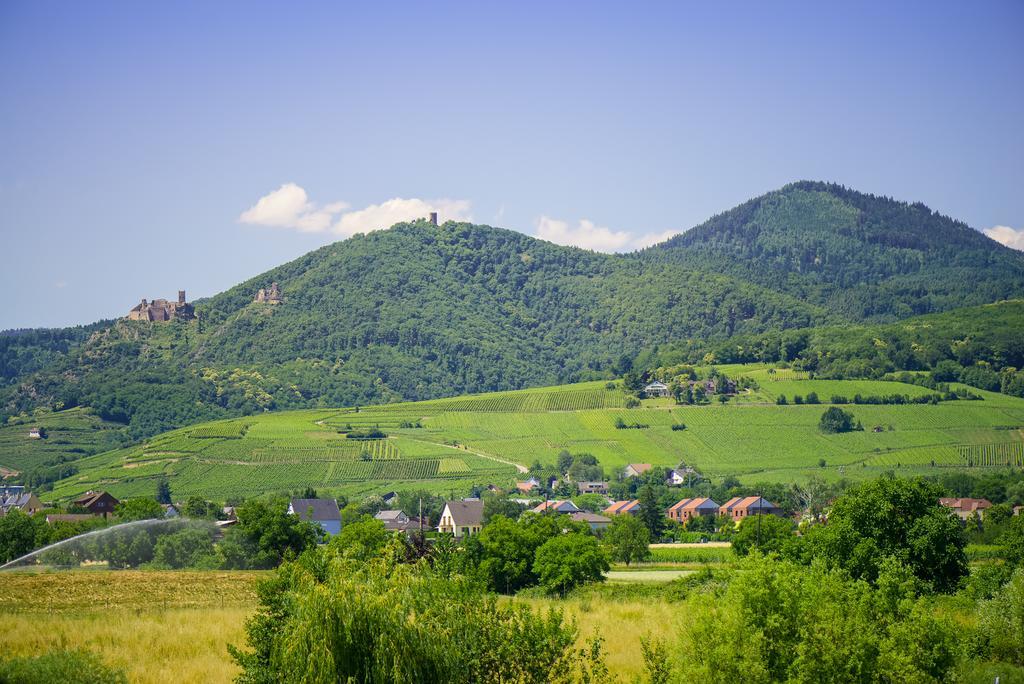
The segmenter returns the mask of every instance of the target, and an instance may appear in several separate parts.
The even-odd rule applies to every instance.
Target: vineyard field
[[[686,462],[713,479],[735,476],[746,482],[801,480],[813,474],[827,479],[868,477],[888,471],[933,474],[949,468],[1024,467],[1024,400],[977,390],[982,400],[903,405],[845,405],[865,430],[825,435],[817,427],[825,405],[783,405],[751,399],[760,389],[722,405],[676,406],[670,399],[644,400],[638,408],[625,409],[624,392],[595,383],[381,406],[273,413],[192,427],[163,434],[143,444],[80,459],[79,473],[56,484],[52,496],[66,499],[87,489],[106,488],[116,496],[154,492],[157,480],[166,476],[177,496],[196,494],[222,498],[291,491],[311,486],[324,491],[355,495],[411,486],[446,492],[466,491],[472,484],[510,486],[517,477],[516,465],[553,464],[562,450],[595,455],[611,479],[628,463],[638,462],[670,467]],[[765,367],[730,368],[734,377],[745,374],[765,385],[799,393],[840,394],[911,394],[920,387],[882,381],[825,381],[801,379],[797,373],[770,380]]]

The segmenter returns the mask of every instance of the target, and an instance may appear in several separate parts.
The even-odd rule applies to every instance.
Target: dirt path
[[[472,449],[466,445],[458,446],[454,446],[408,436],[402,435],[404,438],[423,443],[451,449],[460,452],[468,452],[486,459],[515,467],[519,473],[528,473],[528,468],[520,464],[489,454]]]

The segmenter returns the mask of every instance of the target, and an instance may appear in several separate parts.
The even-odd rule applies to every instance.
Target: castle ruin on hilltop
[[[195,318],[193,306],[186,302],[186,295],[185,290],[179,290],[177,302],[161,299],[157,299],[150,302],[143,298],[140,303],[131,309],[126,317],[129,320],[157,322],[164,322],[174,320],[191,320]]]
[[[269,289],[260,288],[255,297],[254,301],[260,303],[277,304],[282,303],[283,299],[277,282],[272,282]]]

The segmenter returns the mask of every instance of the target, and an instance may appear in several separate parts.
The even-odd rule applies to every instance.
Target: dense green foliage
[[[652,556],[649,545],[650,539],[650,533],[647,527],[639,518],[629,515],[619,515],[613,517],[603,536],[603,541],[612,560],[627,564],[646,560]]]
[[[921,480],[905,480],[893,478],[879,478],[855,487],[836,500],[829,514],[827,525],[815,526],[804,537],[804,557],[821,559],[830,566],[841,568],[855,578],[873,582],[878,580],[886,563],[891,560],[908,568],[917,579],[939,592],[953,592],[967,573],[966,540],[960,521],[937,502],[944,493],[940,486]]]
[[[773,515],[755,515],[746,518],[739,524],[732,538],[732,549],[738,556],[744,556],[755,550],[765,553],[781,553],[793,537],[794,525],[789,519]]]
[[[928,376],[904,376],[910,381],[925,381],[928,387],[957,380],[981,389],[1024,397],[1024,300],[1009,301],[917,317],[892,324],[824,326],[811,329],[779,330],[753,335],[739,335],[727,340],[685,340],[649,350],[639,356],[635,365],[650,370],[712,358],[719,364],[754,362],[778,364],[813,373],[820,378],[880,378],[905,371],[934,371]]]
[[[574,647],[576,626],[565,623],[560,613],[537,614],[522,604],[499,601],[464,576],[438,574],[425,562],[409,565],[395,562],[395,555],[386,550],[374,564],[345,561],[329,548],[310,550],[295,562],[287,564],[260,588],[261,610],[247,625],[250,652],[232,650],[243,669],[240,683],[288,682],[329,683],[340,681],[372,683],[465,682],[575,682],[580,672],[590,672],[598,663],[584,661]]]
[[[861,193],[833,184],[800,181],[757,198],[717,216],[702,225],[641,253],[643,258],[729,274],[825,306],[851,320],[896,319],[1019,296],[1024,286],[1024,259],[962,223],[938,214],[919,203],[910,204]]]
[[[806,568],[758,556],[743,565],[722,596],[707,596],[699,612],[688,616],[690,626],[683,638],[682,681],[718,681],[748,679],[779,682],[922,682],[947,680],[956,664],[959,648],[953,626],[931,615],[922,601],[915,598],[913,577],[903,566],[887,564],[876,588],[863,581],[850,581],[842,573],[817,566]]]
[[[583,532],[571,532],[550,538],[537,549],[533,569],[537,576],[538,584],[550,594],[558,594],[563,595],[571,589],[584,584],[602,581],[604,574],[610,567],[605,553],[595,537]]]

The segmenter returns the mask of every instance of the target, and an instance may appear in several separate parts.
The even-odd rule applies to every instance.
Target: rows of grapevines
[[[1024,466],[1024,442],[1010,442],[1001,444],[963,445],[958,447],[959,454],[965,464],[970,467],[977,466]]]
[[[214,423],[193,429],[188,434],[189,437],[197,439],[222,438],[227,439],[241,439],[245,434],[250,423],[245,421],[229,421],[225,422]]]
[[[451,458],[444,458],[439,460],[438,475],[446,475],[464,473],[468,473],[472,471],[463,459]]]

